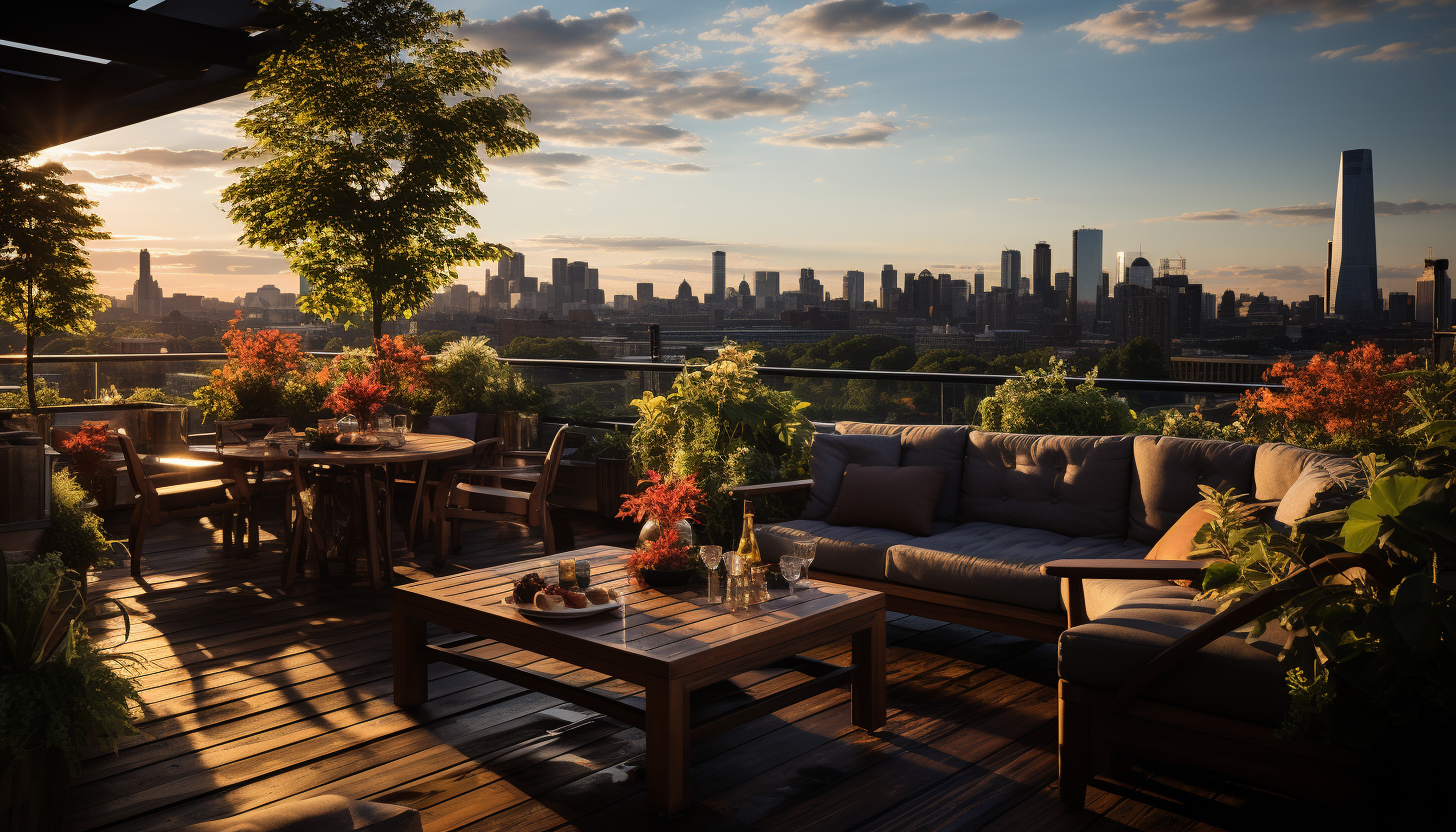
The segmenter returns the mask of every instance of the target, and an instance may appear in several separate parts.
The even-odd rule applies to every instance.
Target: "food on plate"
[[[587,607],[589,603],[587,596],[585,594],[553,585],[547,589],[547,591],[560,597],[568,607],[575,609],[579,609]]]
[[[550,594],[544,590],[536,593],[534,599],[534,603],[537,608],[544,611],[560,611],[566,609],[566,603],[564,599],[557,595]]]
[[[607,590],[607,594],[610,600],[617,601],[621,599],[621,594],[618,589],[612,588]]]
[[[513,598],[516,602],[522,604],[528,604],[532,603],[537,593],[547,589],[546,582],[535,572],[529,573],[519,580],[514,582]]]
[[[604,588],[600,587],[590,587],[584,593],[589,602],[595,605],[605,604],[609,602],[610,598],[608,591]]]

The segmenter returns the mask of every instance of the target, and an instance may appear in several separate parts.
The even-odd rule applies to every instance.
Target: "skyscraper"
[[[754,294],[757,299],[758,308],[769,308],[775,304],[780,294],[780,273],[776,271],[755,271]]]
[[[1021,273],[1021,251],[1006,249],[1001,254],[1001,267],[1000,286],[1011,290],[1015,292],[1019,292]]]
[[[798,291],[812,300],[813,305],[819,305],[823,300],[824,292],[822,283],[815,276],[814,268],[800,268]]]
[[[652,301],[654,298],[654,284],[650,282],[639,282],[636,284],[637,292],[637,299],[638,303]]]
[[[498,276],[506,281],[507,293],[515,293],[521,291],[518,286],[519,279],[525,277],[525,257],[523,253],[517,252],[510,257],[501,259],[498,264]]]
[[[1100,288],[1100,276],[1103,270],[1102,265],[1103,230],[1084,227],[1073,231],[1073,254],[1072,291],[1074,299],[1070,301],[1072,320],[1076,319],[1077,305],[1081,303],[1095,304]]]
[[[162,291],[158,283],[152,276],[150,270],[150,257],[148,249],[141,249],[139,257],[139,277],[134,283],[132,308],[135,313],[143,315],[161,315]]]
[[[723,302],[726,297],[726,253],[722,251],[713,251],[712,259],[711,295],[709,301]]]
[[[1342,151],[1337,189],[1333,242],[1330,261],[1331,285],[1327,294],[1330,311],[1349,320],[1368,320],[1376,317],[1380,308],[1378,296],[1372,152],[1368,149]]]
[[[859,310],[864,304],[864,281],[865,277],[863,271],[851,270],[846,272],[843,281],[843,297],[848,301],[851,310]]]
[[[1448,275],[1449,259],[1425,259],[1423,274],[1415,281],[1414,324],[1425,329],[1433,326],[1438,330],[1444,330],[1450,325],[1451,287]]]
[[[567,264],[565,283],[557,283],[559,294],[564,284],[565,290],[565,297],[560,298],[562,303],[588,303],[590,300],[587,289],[587,281],[588,263],[584,261],[573,261]]]
[[[896,289],[897,273],[893,264],[887,264],[882,267],[881,276],[881,282],[880,286],[882,290],[889,290]]]
[[[1042,297],[1052,289],[1052,255],[1050,245],[1044,241],[1036,242],[1033,253],[1032,288],[1033,293]]]
[[[1125,266],[1125,281],[1146,288],[1153,288],[1154,270],[1149,261],[1139,252],[1138,256]],[[1119,255],[1124,254],[1119,251]],[[1118,282],[1115,278],[1113,282]]]

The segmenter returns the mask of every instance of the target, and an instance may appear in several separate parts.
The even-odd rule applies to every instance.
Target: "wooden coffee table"
[[[394,700],[401,708],[419,705],[427,699],[427,665],[434,661],[447,662],[562,699],[645,730],[647,737],[646,772],[649,804],[666,813],[686,807],[690,742],[775,711],[849,681],[852,694],[852,724],[870,731],[882,727],[885,720],[885,600],[880,592],[820,582],[791,601],[780,591],[772,601],[735,613],[708,602],[692,587],[653,589],[629,584],[625,567],[626,549],[594,547],[561,554],[552,559],[523,562],[393,587]],[[582,619],[543,621],[528,618],[500,602],[510,594],[513,579],[534,571],[554,584],[556,559],[590,559],[593,585],[619,588],[627,605],[622,613],[609,612]],[[846,668],[797,655],[847,636],[851,638],[853,664]],[[427,642],[429,623],[471,636],[446,645]]]

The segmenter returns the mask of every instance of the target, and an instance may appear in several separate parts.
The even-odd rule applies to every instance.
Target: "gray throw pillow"
[[[473,412],[443,416],[437,415],[430,416],[426,427],[423,433],[428,434],[453,436],[475,441],[476,431],[477,413]]]
[[[1307,517],[1347,507],[1359,497],[1364,478],[1363,467],[1353,459],[1332,458],[1307,464],[1280,501],[1274,516],[1275,522],[1288,526]]]
[[[946,475],[945,469],[939,466],[880,467],[851,464],[846,469],[838,499],[828,518],[831,525],[880,528],[896,530],[920,537],[932,535],[932,520]]]
[[[810,473],[813,480],[807,503],[801,515],[802,519],[822,520],[829,515],[838,498],[844,473],[849,464],[894,467],[900,464],[901,444],[899,436],[866,434],[845,435],[835,434],[815,434],[811,448]]]

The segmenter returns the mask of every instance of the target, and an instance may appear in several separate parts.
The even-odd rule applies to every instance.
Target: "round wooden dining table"
[[[419,512],[426,480],[425,469],[429,462],[460,456],[473,449],[474,442],[460,437],[428,434],[406,433],[404,444],[397,448],[383,447],[372,450],[316,450],[300,446],[296,452],[302,465],[325,465],[347,470],[355,481],[360,495],[360,510],[353,522],[362,522],[363,527],[352,528],[343,536],[345,542],[359,536],[366,541],[371,584],[376,589],[383,585],[386,571],[392,574],[393,542],[392,528],[393,488],[396,466],[419,465],[419,472],[413,497],[413,511]],[[290,464],[292,456],[289,448],[255,443],[233,445],[193,445],[188,448],[193,454],[221,459],[235,468],[270,468]],[[382,507],[376,495],[376,468],[383,466],[384,497]]]

